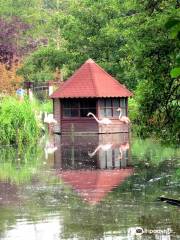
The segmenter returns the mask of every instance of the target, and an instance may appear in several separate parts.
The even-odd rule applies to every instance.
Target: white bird
[[[47,140],[44,150],[45,154],[45,158],[48,159],[48,155],[51,154],[53,154],[58,148],[52,143],[48,141]]]
[[[53,118],[53,114],[47,114],[47,112],[45,112],[44,123],[53,124],[57,124],[57,121]]]
[[[114,144],[102,144],[98,145],[94,151],[92,153],[88,152],[88,154],[91,158],[92,157],[96,154],[96,152],[100,150],[105,151],[107,151],[111,149],[113,145]]]
[[[123,109],[119,108],[116,110],[120,112],[119,115],[119,120],[122,122],[129,124],[130,123],[130,119],[128,117],[124,116],[122,116],[122,110]]]
[[[99,124],[106,125],[112,124],[112,121],[108,118],[104,118],[100,120],[98,119],[97,118],[93,113],[90,112],[86,115],[89,116],[93,116],[94,118]]]

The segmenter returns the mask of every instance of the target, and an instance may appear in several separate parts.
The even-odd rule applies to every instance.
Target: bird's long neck
[[[120,156],[119,154],[119,158],[121,161],[123,156],[123,152],[120,146],[119,150]]]
[[[119,121],[121,118],[122,114],[122,110],[120,110],[119,113]]]
[[[89,113],[90,116],[91,114],[98,123],[100,122],[97,118],[93,113]]]
[[[95,150],[91,153],[88,153],[89,156],[92,157],[96,154],[97,150],[98,152],[101,147],[101,145],[98,145]]]

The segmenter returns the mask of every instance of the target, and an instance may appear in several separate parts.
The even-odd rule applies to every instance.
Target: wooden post
[[[71,136],[72,144],[74,144],[74,124],[72,122],[71,127]]]

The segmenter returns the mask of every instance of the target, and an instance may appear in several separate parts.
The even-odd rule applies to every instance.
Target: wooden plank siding
[[[100,125],[99,123],[99,134],[106,133],[128,133],[129,131],[129,126],[126,124],[119,121],[119,119],[111,119],[112,123],[113,124],[105,125]]]
[[[72,120],[74,119],[68,120],[64,120],[64,118],[61,122],[61,132],[62,134],[69,133],[97,133],[101,134],[112,133],[128,133],[129,131],[129,126],[126,124],[122,123],[118,120],[112,120],[112,124],[108,125],[101,125],[97,123],[94,119],[84,119]]]
[[[53,131],[56,133],[60,133],[61,131],[61,123],[60,125],[61,121],[61,109],[60,100],[58,99],[53,99],[53,108],[54,118],[57,122],[58,123],[54,125],[54,127]]]
[[[98,126],[97,122],[93,119],[63,119],[61,122],[61,132],[62,134],[69,133],[74,133],[72,132],[81,133],[87,133],[85,132],[92,133],[98,133]]]

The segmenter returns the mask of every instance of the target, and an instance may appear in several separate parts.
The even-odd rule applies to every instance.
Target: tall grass
[[[0,101],[0,145],[8,145],[13,144],[22,145],[22,144],[31,142],[36,139],[39,135],[39,130],[38,123],[36,119],[35,114],[33,110],[32,105],[28,100],[23,100],[25,101],[21,102],[17,99],[13,97],[7,97]]]
[[[35,110],[36,112],[40,112],[40,111],[42,112],[53,113],[53,105],[52,100],[48,100],[40,101],[36,98],[34,97],[32,102],[31,100],[31,105],[34,111]]]

